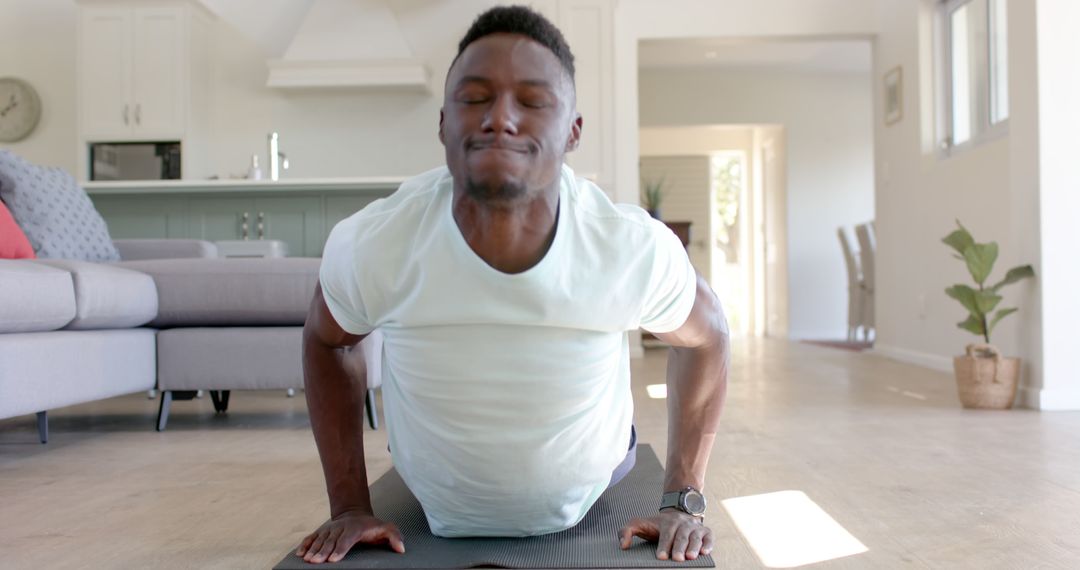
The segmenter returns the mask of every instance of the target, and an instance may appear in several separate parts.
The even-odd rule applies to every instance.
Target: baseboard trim
[[[942,372],[952,372],[953,368],[952,358],[886,345],[876,344],[871,350],[871,354],[876,354],[894,360]]]
[[[814,340],[831,340],[842,341],[847,339],[847,334],[846,330],[799,331],[793,331],[789,330],[787,337],[791,341]],[[863,339],[860,332],[859,340]]]

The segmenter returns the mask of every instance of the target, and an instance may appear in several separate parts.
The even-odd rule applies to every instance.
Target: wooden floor
[[[869,549],[864,553],[815,564],[821,568],[1080,568],[1080,413],[977,412],[960,409],[951,377],[867,354],[779,341],[739,341],[736,346],[725,417],[706,481],[711,523],[719,538],[715,556],[719,568],[760,568],[761,561],[721,506],[722,499],[786,490],[801,490]],[[302,397],[287,399],[283,392],[234,393],[228,416],[214,416],[209,399],[175,403],[168,431],[158,434],[152,428],[157,403],[135,395],[50,412],[52,431],[49,445],[38,444],[33,415],[0,421],[0,568],[269,568],[304,535],[323,521],[327,513],[322,478]],[[664,402],[647,397],[645,385],[663,382],[664,351],[652,350],[633,366],[636,419],[641,441],[652,444],[663,457],[666,421]],[[367,432],[368,468],[373,477],[389,469],[385,430]]]

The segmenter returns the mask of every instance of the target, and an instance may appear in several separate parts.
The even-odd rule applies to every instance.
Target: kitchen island
[[[213,241],[274,239],[284,241],[291,256],[320,257],[326,239],[335,224],[377,199],[390,195],[406,177],[358,177],[347,178],[260,180],[192,180],[84,182],[83,186],[104,218],[114,239],[141,238],[192,238]]]

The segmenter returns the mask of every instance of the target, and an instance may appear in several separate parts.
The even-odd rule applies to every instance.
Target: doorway
[[[662,194],[660,213],[665,222],[690,222],[689,257],[698,272],[706,277],[723,304],[733,336],[786,336],[786,227],[783,207],[786,202],[782,160],[783,128],[772,125],[710,125],[689,127],[643,127],[639,133],[642,186],[659,186]]]

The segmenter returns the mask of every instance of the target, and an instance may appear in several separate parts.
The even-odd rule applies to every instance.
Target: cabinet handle
[[[125,104],[123,110],[123,118],[125,125],[129,125],[129,104]]]
[[[134,115],[136,124],[141,126],[141,104],[137,103],[135,107],[135,113]]]
[[[261,240],[264,238],[264,218],[265,216],[263,212],[259,212],[257,217],[258,223],[257,222],[258,239]]]
[[[248,220],[250,216],[248,212],[243,212],[242,217],[241,215],[242,221],[241,227],[242,231],[242,240],[248,240],[249,236],[248,232],[249,228]]]

